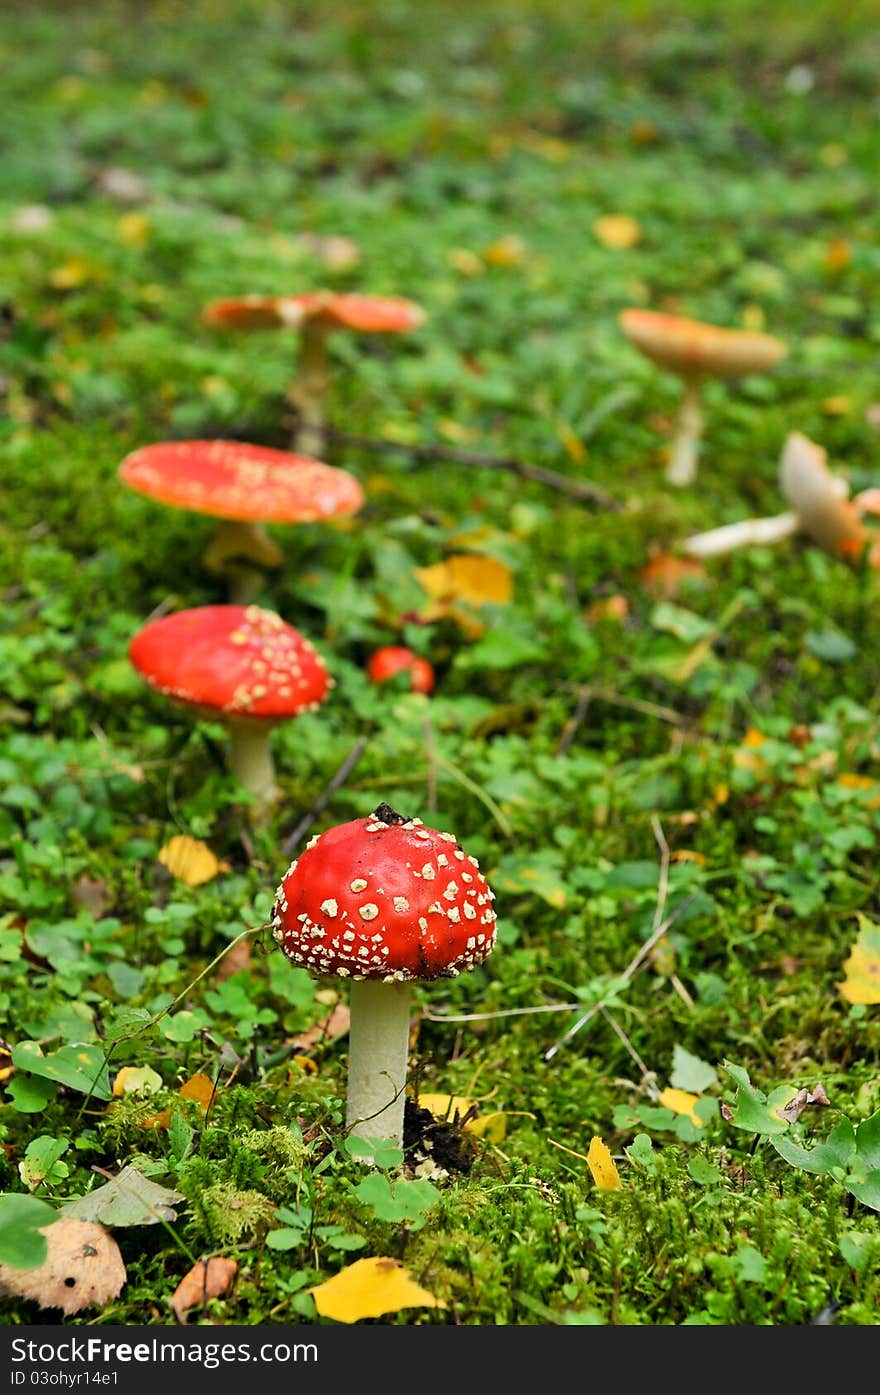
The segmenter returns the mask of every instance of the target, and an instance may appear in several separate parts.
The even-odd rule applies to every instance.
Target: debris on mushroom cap
[[[277,891],[273,919],[274,935],[285,955],[313,974],[390,981],[432,980],[474,969],[487,958],[495,944],[494,896],[480,871],[476,859],[466,854],[453,835],[426,827],[419,818],[405,819],[383,804],[371,815],[333,827],[313,839],[287,871]]]
[[[317,521],[358,511],[364,503],[364,492],[358,480],[346,471],[302,455],[230,440],[160,442],[137,449],[124,458],[117,473],[131,489],[175,507],[230,520],[287,523]]]
[[[400,297],[378,297],[321,290],[290,296],[248,295],[223,299],[210,303],[203,312],[203,320],[214,327],[236,329],[260,329],[276,327],[296,328],[307,320],[320,320],[329,328],[345,328],[365,332],[406,332],[419,326],[427,319],[424,310],[414,302]]]
[[[800,432],[792,432],[787,436],[779,462],[780,488],[790,507],[798,515],[802,527],[819,545],[840,557],[856,561],[861,555],[868,540],[868,533],[855,503],[840,492],[840,483],[827,467],[827,451]]]
[[[684,375],[704,375],[731,378],[764,371],[776,365],[787,354],[787,344],[769,335],[751,331],[726,329],[688,318],[645,309],[631,308],[620,312],[619,322],[626,337],[642,352],[658,364]]]
[[[151,621],[136,634],[129,645],[129,658],[142,677],[158,691],[179,702],[220,712],[229,717],[280,720],[318,707],[326,697],[332,682],[323,662],[308,639],[274,612],[254,606],[216,605],[188,609]]]

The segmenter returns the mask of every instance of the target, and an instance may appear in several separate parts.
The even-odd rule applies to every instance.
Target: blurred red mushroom
[[[374,334],[408,332],[421,325],[427,316],[418,304],[400,297],[379,297],[321,290],[292,296],[246,295],[221,299],[208,304],[203,311],[204,323],[219,329],[261,330],[272,328],[297,329],[300,334],[298,372],[289,394],[298,416],[292,449],[303,455],[321,455],[324,449],[326,418],[326,399],[330,378],[330,366],[326,342],[329,331],[342,330]]]
[[[412,692],[428,694],[435,687],[435,674],[432,664],[426,659],[417,655],[406,646],[388,645],[378,649],[371,654],[366,667],[367,676],[372,683],[381,684],[389,681],[402,673],[409,674],[409,685]]]
[[[277,891],[273,918],[274,936],[288,959],[315,975],[351,979],[349,1052],[346,1117],[351,1134],[401,1143],[408,1053],[411,984],[456,976],[481,965],[495,945],[494,896],[473,857],[466,854],[452,834],[425,827],[419,818],[405,818],[383,803],[370,815],[329,829],[313,838],[285,874]]]
[[[228,760],[232,773],[252,797],[258,813],[268,808],[276,794],[275,770],[269,739],[274,726],[303,712],[316,710],[326,697],[333,680],[309,640],[273,612],[255,606],[219,605],[188,609],[149,622],[130,640],[129,659],[147,683],[160,693],[197,711],[201,716],[223,720],[230,737]]]
[[[345,471],[310,458],[228,439],[154,443],[126,455],[119,468],[119,476],[130,488],[170,506],[202,513],[225,521],[216,530],[203,556],[208,571],[228,577],[230,601],[243,605],[254,599],[264,579],[264,570],[280,566],[283,554],[266,532],[265,523],[293,524],[320,521],[357,512],[365,501],[362,487],[356,478]]]

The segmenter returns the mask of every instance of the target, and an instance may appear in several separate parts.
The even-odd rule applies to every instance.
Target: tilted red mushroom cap
[[[364,504],[364,492],[358,480],[346,471],[307,457],[266,447],[228,440],[160,442],[137,449],[125,457],[118,469],[119,477],[132,489],[171,506],[229,520],[280,523],[311,522],[354,513]]]
[[[640,308],[628,308],[620,313],[619,322],[627,338],[648,357],[662,366],[683,374],[702,374],[724,378],[733,378],[767,370],[777,364],[787,353],[785,342],[763,333],[723,328],[689,318]]]
[[[496,916],[492,904],[494,897],[474,858],[465,853],[452,834],[425,827],[420,819],[405,819],[383,804],[372,815],[339,825],[313,838],[285,875],[277,891],[274,915],[274,935],[286,956],[316,976],[328,975],[389,981],[434,980],[478,967],[494,948]]]
[[[210,711],[218,711],[229,717],[279,721],[303,711],[316,709],[327,695],[331,681],[325,666],[308,639],[274,612],[255,606],[216,605],[188,609],[147,623],[133,638],[128,649],[131,663],[152,687],[179,702]]]
[[[320,321],[328,328],[345,328],[368,333],[407,332],[420,326],[426,319],[425,311],[413,301],[400,297],[379,297],[320,290],[291,296],[251,295],[224,298],[209,304],[203,312],[204,322],[218,328],[241,329],[262,329],[276,327],[297,327],[307,320]]]

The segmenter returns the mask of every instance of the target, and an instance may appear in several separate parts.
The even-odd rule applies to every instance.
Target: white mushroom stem
[[[724,555],[744,546],[770,545],[786,539],[800,531],[802,525],[799,516],[792,511],[773,516],[745,519],[694,535],[684,540],[682,547],[688,555],[698,558],[709,558]]]
[[[351,1134],[362,1138],[386,1140],[402,1146],[410,1019],[410,990],[408,984],[371,979],[353,981],[351,985],[349,1047],[346,1120]]]
[[[690,556],[703,559],[725,555],[741,547],[771,545],[787,539],[804,530],[804,523],[799,513],[790,510],[778,515],[745,519],[691,536],[684,540],[682,548]],[[840,477],[829,475],[827,485],[829,496],[832,500],[848,498],[848,483]]]
[[[265,570],[279,568],[284,556],[269,536],[261,523],[250,521],[226,520],[217,527],[203,555],[203,564],[213,575],[224,576],[227,580],[229,601],[233,604],[250,605],[260,593],[265,582]]]
[[[227,719],[227,725],[230,736],[228,759],[229,768],[240,784],[253,796],[255,809],[258,814],[268,808],[277,793],[274,764],[270,744],[270,738],[273,722],[264,720],[245,720]]]
[[[297,376],[289,391],[289,397],[297,412],[298,421],[292,444],[295,453],[321,460],[324,451],[326,418],[326,399],[330,376],[330,366],[326,343],[327,329],[318,317],[303,320],[300,332],[300,343]]]
[[[667,483],[679,487],[691,484],[696,478],[700,443],[703,432],[704,420],[702,409],[702,390],[700,378],[694,374],[683,378],[683,394],[677,417],[676,434],[670,448],[670,455],[665,474]]]

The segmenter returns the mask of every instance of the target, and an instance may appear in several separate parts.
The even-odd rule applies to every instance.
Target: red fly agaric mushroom
[[[333,827],[312,839],[284,875],[276,895],[272,933],[288,959],[315,975],[351,979],[349,1048],[346,1119],[352,1134],[401,1144],[408,1051],[411,983],[455,976],[479,966],[493,950],[495,939],[494,896],[473,857],[466,854],[452,834],[425,827],[420,819],[403,817],[383,803],[370,815]]]
[[[294,328],[301,332],[298,371],[289,396],[299,415],[292,448],[303,455],[319,455],[323,452],[326,420],[326,398],[330,377],[326,338],[330,331],[342,329],[365,333],[398,333],[413,330],[425,322],[425,312],[415,302],[399,297],[377,297],[322,290],[291,296],[248,295],[218,300],[206,306],[202,317],[209,326],[224,329]]]
[[[703,431],[702,386],[706,378],[732,379],[768,370],[777,364],[788,351],[785,343],[766,334],[742,330],[730,330],[687,318],[639,308],[629,308],[620,312],[619,323],[628,340],[652,361],[678,375],[684,384],[676,431],[665,475],[667,482],[676,486],[690,485],[696,477],[699,448]]]
[[[242,786],[251,794],[258,811],[266,809],[276,794],[274,765],[269,738],[275,724],[320,707],[333,683],[324,664],[309,640],[275,613],[255,606],[216,605],[188,609],[148,622],[129,643],[129,659],[149,685],[171,699],[197,710],[200,715],[223,721],[229,733],[229,767]]]
[[[130,488],[170,506],[199,512],[222,520],[203,556],[209,571],[229,578],[230,600],[241,605],[252,600],[262,581],[264,568],[279,567],[283,554],[265,531],[264,523],[306,523],[354,513],[364,504],[363,488],[355,477],[345,471],[310,458],[228,439],[152,443],[127,455],[119,467],[119,476]]]
[[[369,680],[376,685],[387,682],[401,673],[408,673],[410,690],[422,694],[430,693],[435,685],[435,675],[433,667],[427,659],[417,655],[409,647],[398,645],[388,645],[380,648],[373,652],[368,661],[366,670]]]

